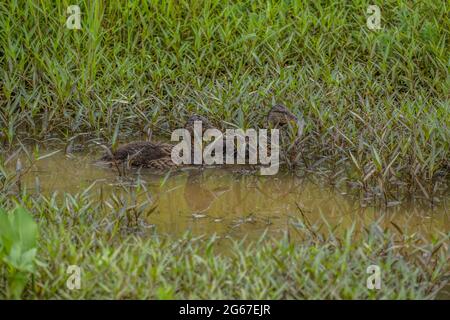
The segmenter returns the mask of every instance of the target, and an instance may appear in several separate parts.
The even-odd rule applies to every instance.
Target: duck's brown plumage
[[[105,155],[99,160],[109,162],[115,161],[122,163],[127,162],[131,166],[149,167],[149,168],[153,167],[161,169],[166,167],[176,166],[171,160],[171,151],[173,147],[171,144],[146,141],[140,141],[138,142],[132,142],[119,147],[115,152],[103,154]]]
[[[139,141],[137,142],[132,142],[119,147],[118,149],[112,152],[105,153],[99,161],[110,162],[126,163],[130,166],[138,167],[151,168],[158,170],[163,170],[178,166],[172,162],[171,153],[173,145],[167,143],[163,143],[147,141]],[[192,115],[187,121],[184,127],[193,133],[194,123],[196,121],[201,121],[203,126],[203,131],[212,127],[209,121],[204,117],[197,115]]]
[[[100,160],[106,162],[110,162],[126,163],[130,166],[151,168],[159,170],[163,170],[177,166],[171,159],[171,153],[173,145],[166,143],[162,143],[146,141],[141,141],[137,142],[132,142],[119,147],[116,151],[105,153]],[[267,119],[270,126],[281,128],[286,126],[291,122],[299,122],[298,118],[283,105],[276,105],[268,112]],[[202,121],[203,131],[213,127],[207,119],[201,116],[193,115],[186,121],[185,128],[193,132],[194,121]],[[268,147],[270,152],[271,147],[269,142]],[[248,149],[246,152],[246,158],[248,158]],[[226,154],[225,145],[224,147],[224,155]],[[236,157],[236,149],[234,153]]]
[[[299,122],[298,118],[289,110],[283,105],[279,104],[278,104],[274,106],[273,106],[269,112],[267,118],[268,123],[273,126],[276,127],[282,127],[287,125],[291,122]]]
[[[288,133],[286,129],[290,126],[295,124],[301,128],[303,120],[299,120],[299,118],[295,115],[285,106],[281,104],[275,104],[269,111],[266,118],[268,127],[275,128],[280,130],[280,139],[281,139],[279,147],[287,147],[283,144],[283,140],[288,140]],[[267,154],[270,155],[272,147],[270,139],[267,143]],[[290,158],[295,158],[297,150],[296,148],[293,148],[290,153]],[[248,161],[249,159],[249,152],[248,148],[246,149],[245,160]],[[302,127],[298,132],[298,136],[300,136],[302,131]],[[237,151],[235,148],[234,153],[235,157],[237,157]]]

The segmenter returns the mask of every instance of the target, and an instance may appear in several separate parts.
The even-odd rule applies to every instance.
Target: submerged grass
[[[431,201],[442,186],[441,178],[448,179],[450,129],[448,54],[449,23],[447,2],[428,0],[413,4],[407,1],[386,1],[381,5],[382,29],[375,32],[366,27],[368,1],[339,2],[331,1],[229,1],[207,0],[192,3],[188,1],[79,1],[82,15],[82,30],[69,30],[65,26],[69,1],[52,1],[14,0],[0,4],[0,68],[1,80],[0,103],[0,142],[7,151],[21,139],[45,140],[56,135],[66,142],[73,141],[78,134],[88,134],[115,141],[115,130],[126,136],[151,130],[162,135],[179,126],[188,113],[197,112],[209,116],[221,128],[231,123],[245,128],[263,125],[265,112],[273,102],[281,102],[304,117],[307,123],[298,161],[302,169],[325,172],[333,182],[350,181],[361,190],[389,199],[391,191],[397,188],[420,193]]]

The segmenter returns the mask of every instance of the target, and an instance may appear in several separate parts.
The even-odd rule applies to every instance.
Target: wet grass
[[[21,140],[47,141],[56,137],[69,145],[77,141],[80,134],[102,138],[110,143],[116,143],[116,137],[139,135],[151,128],[157,135],[165,135],[182,124],[188,114],[195,112],[207,115],[219,128],[234,125],[246,128],[264,125],[264,115],[273,102],[281,102],[306,119],[306,131],[301,143],[301,152],[294,163],[303,170],[319,172],[329,177],[331,183],[349,182],[368,196],[379,196],[388,202],[395,190],[418,193],[432,202],[441,189],[448,188],[450,124],[448,60],[449,19],[447,2],[427,0],[413,5],[406,1],[386,1],[381,7],[383,29],[375,32],[366,27],[366,12],[369,2],[295,1],[201,1],[193,4],[183,1],[79,2],[82,14],[82,30],[68,30],[65,26],[69,1],[43,2],[28,0],[18,0],[0,4],[0,68],[1,80],[0,103],[0,137],[2,148],[9,152]]]
[[[0,206],[8,210],[18,203],[30,212],[39,225],[39,237],[35,271],[21,297],[27,299],[146,299],[367,299],[433,299],[449,280],[449,233],[436,231],[430,240],[416,233],[408,233],[397,226],[383,229],[375,222],[366,228],[353,226],[345,231],[327,224],[326,219],[312,226],[307,218],[294,212],[284,235],[277,238],[262,235],[258,242],[212,236],[195,236],[189,233],[177,238],[151,232],[143,221],[144,215],[130,214],[134,207],[131,202],[127,205],[109,206],[86,191],[75,195],[32,196],[24,193],[17,199],[10,197],[0,199]],[[370,265],[379,265],[381,273],[381,290],[369,290],[366,285],[368,276],[367,269]],[[69,290],[66,284],[70,276],[66,269],[73,264],[81,268],[81,289]],[[8,298],[7,268],[0,268],[0,297]]]
[[[79,137],[89,137],[111,144],[118,138],[139,136],[151,130],[158,135],[168,135],[171,130],[181,126],[188,114],[195,112],[208,116],[220,129],[234,125],[244,128],[264,126],[265,113],[274,102],[284,103],[293,111],[305,118],[306,126],[299,155],[292,168],[325,175],[331,184],[348,183],[368,197],[380,197],[385,204],[394,198],[395,191],[418,193],[432,204],[448,188],[450,125],[448,58],[449,36],[448,3],[441,1],[385,1],[381,6],[382,30],[375,32],[367,29],[365,12],[370,2],[294,1],[163,1],[79,1],[82,14],[82,31],[65,29],[67,1],[13,0],[0,4],[0,206],[10,211],[17,202],[30,211],[40,226],[37,272],[24,290],[23,298],[399,298],[434,298],[439,288],[448,282],[448,232],[437,232],[433,239],[424,239],[418,234],[408,234],[401,229],[383,230],[375,225],[367,230],[354,228],[339,237],[332,228],[308,225],[304,220],[292,221],[283,239],[264,238],[251,245],[226,239],[195,238],[189,235],[175,240],[159,235],[150,236],[143,219],[152,207],[125,204],[119,199],[92,199],[88,191],[75,195],[32,196],[22,189],[21,177],[29,166],[17,161],[17,151],[25,152],[20,143],[62,141],[70,148],[81,143],[91,147]],[[366,287],[366,267],[377,263],[382,269],[382,290],[369,291]],[[71,291],[66,288],[67,267],[74,264],[82,267],[82,289]],[[0,297],[7,297],[6,268],[0,267]],[[7,171],[7,161],[17,163],[15,172]],[[40,156],[29,151],[29,162]],[[221,249],[224,245],[233,248],[227,254]]]
[[[40,194],[38,184],[35,191],[21,184],[21,177],[28,169],[27,164],[18,162],[15,171],[3,170],[0,198],[0,214],[13,214],[17,205],[29,211],[39,227],[39,236],[33,272],[29,277],[21,297],[25,299],[146,299],[367,299],[434,299],[448,283],[450,275],[449,262],[449,230],[434,229],[425,235],[393,223],[389,225],[375,221],[368,225],[355,224],[345,227],[341,223],[329,224],[325,219],[311,223],[307,213],[300,209],[285,213],[287,218],[285,233],[277,237],[264,234],[257,240],[226,236],[185,234],[181,237],[162,233],[147,223],[155,208],[151,196],[145,201],[137,201],[139,194],[148,193],[144,184],[136,183],[123,186],[124,194],[92,192],[92,186],[73,194],[56,192],[46,195]],[[0,260],[0,298],[11,298],[10,269]],[[370,265],[379,265],[381,273],[381,290],[369,290],[366,285],[368,276],[367,269]],[[69,290],[66,284],[70,277],[66,270],[73,264],[81,268],[81,289]]]

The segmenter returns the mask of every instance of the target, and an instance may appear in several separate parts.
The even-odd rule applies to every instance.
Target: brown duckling
[[[284,150],[284,153],[289,163],[295,163],[299,152],[299,142],[302,135],[305,124],[304,119],[300,119],[296,116],[282,104],[277,104],[271,108],[267,116],[267,121],[269,126],[276,128],[280,130],[280,148],[282,144],[287,150]],[[289,136],[289,129],[297,128],[296,136],[294,141],[291,140]]]
[[[171,151],[173,146],[171,144],[146,141],[138,141],[136,142],[132,142],[119,147],[116,151],[109,153],[105,153],[100,160],[106,162],[114,162],[123,163],[127,162],[129,166],[144,167],[159,169],[163,169],[175,166],[171,160]]]
[[[281,145],[285,146],[289,140],[289,129],[293,128],[297,128],[297,134],[295,144],[296,145],[303,132],[304,123],[303,119],[300,119],[291,112],[288,108],[281,104],[275,104],[269,111],[266,117],[267,126],[273,129],[280,129],[280,149]],[[249,159],[249,151],[247,148],[245,157],[246,161]],[[271,147],[270,139],[267,146],[269,150],[268,153],[270,154]],[[235,158],[237,155],[237,149],[235,149],[234,152]],[[291,157],[295,155],[295,152],[290,152]],[[292,149],[288,151],[293,151]],[[225,155],[225,148],[224,153]]]
[[[267,126],[273,129],[279,129],[280,133],[279,148],[283,147],[282,154],[288,164],[293,164],[297,159],[299,152],[299,142],[302,135],[305,123],[303,119],[296,116],[285,106],[281,104],[275,104],[269,111],[266,118]],[[236,160],[238,156],[238,152],[236,144],[234,140],[234,148],[230,151]],[[249,161],[250,155],[249,145],[245,152],[245,160],[247,164]],[[295,137],[294,141],[292,140],[291,129],[296,129]],[[271,147],[270,140],[267,141],[268,153],[270,154]],[[225,143],[223,146],[223,155],[226,156],[227,150]],[[224,137],[224,141],[227,140],[227,135],[225,132]],[[210,126],[204,126],[204,130],[207,128],[213,128]],[[193,121],[198,120],[193,117],[192,125],[193,127]],[[225,157],[224,162],[225,164]]]
[[[159,170],[164,170],[178,166],[172,162],[171,153],[173,145],[168,143],[155,142],[151,141],[138,141],[136,142],[131,142],[121,146],[116,151],[105,153],[100,159],[100,161],[110,163],[114,162],[121,163],[126,163],[130,166],[137,167],[151,168]],[[197,121],[202,121],[203,130],[205,130],[212,127],[209,121],[205,117],[197,115],[193,115],[186,121],[185,128],[193,132],[194,122]]]
[[[303,119],[300,119],[296,116],[282,104],[278,104],[273,106],[269,112],[267,116],[267,120],[268,124],[275,128],[285,128],[290,125],[296,124],[298,128],[297,136],[300,137],[302,134],[304,123]]]

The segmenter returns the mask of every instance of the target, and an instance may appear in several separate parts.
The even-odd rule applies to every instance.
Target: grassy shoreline
[[[306,121],[298,162],[290,170],[314,172],[326,177],[331,184],[347,183],[368,197],[379,197],[386,203],[396,197],[396,192],[419,194],[432,204],[439,195],[448,193],[450,175],[450,145],[449,9],[447,2],[427,0],[412,4],[408,1],[386,1],[381,5],[382,29],[375,32],[366,27],[366,10],[370,1],[240,1],[215,0],[189,1],[79,1],[82,15],[82,30],[66,29],[68,0],[54,1],[15,0],[0,4],[0,207],[10,211],[17,203],[28,209],[39,225],[40,233],[36,272],[22,294],[25,299],[104,298],[259,298],[263,299],[340,298],[397,298],[412,299],[435,298],[440,287],[448,283],[449,232],[437,232],[434,239],[377,229],[348,231],[342,239],[329,231],[319,237],[315,229],[300,221],[289,226],[301,239],[264,239],[250,247],[234,242],[235,255],[218,254],[214,249],[221,240],[182,238],[141,237],[142,226],[130,216],[102,209],[83,195],[64,195],[63,204],[50,197],[34,196],[16,190],[17,174],[6,168],[5,162],[13,160],[30,140],[46,144],[53,140],[87,149],[96,146],[82,137],[90,137],[109,146],[129,137],[144,135],[149,128],[157,135],[166,137],[192,113],[205,114],[220,130],[233,125],[243,128],[264,127],[265,114],[275,102],[283,104]],[[366,287],[366,266],[371,263],[381,264],[384,290],[368,291]],[[85,270],[81,290],[69,291],[66,286],[68,264],[79,264]],[[6,279],[9,271],[0,261],[0,298],[11,297]]]
[[[36,271],[21,296],[26,299],[308,299],[433,299],[448,282],[450,273],[448,244],[450,233],[436,231],[431,241],[416,233],[405,233],[394,228],[382,229],[375,221],[368,229],[352,227],[338,235],[336,226],[328,226],[325,220],[313,225],[301,218],[292,220],[287,233],[282,238],[275,238],[264,235],[256,242],[210,236],[194,236],[188,233],[179,237],[149,234],[139,220],[122,212],[99,209],[103,204],[92,205],[92,199],[86,194],[71,195],[66,194],[63,201],[56,201],[55,197],[25,196],[19,200],[22,206],[31,211],[39,226],[39,235]],[[381,272],[382,286],[380,290],[369,290],[366,286],[368,274],[366,268],[371,265],[379,265]],[[82,269],[81,290],[69,290],[66,285],[68,279],[67,268],[71,265],[77,265]],[[0,297],[10,299],[6,268],[0,268]],[[13,208],[13,203],[3,199],[2,206]]]
[[[375,220],[368,225],[354,224],[349,227],[339,223],[330,224],[324,219],[311,223],[308,217],[296,212],[289,212],[284,234],[276,237],[264,233],[259,240],[213,235],[198,235],[187,233],[180,236],[161,233],[149,228],[147,219],[152,210],[152,203],[114,202],[116,198],[94,193],[88,188],[77,193],[53,193],[46,195],[28,192],[26,188],[19,192],[15,183],[0,194],[0,207],[11,217],[17,204],[26,209],[39,227],[33,273],[28,273],[28,280],[21,297],[25,299],[275,299],[435,299],[445,286],[449,285],[450,269],[450,231],[440,228],[427,231],[427,235],[392,223],[384,225]],[[0,298],[12,298],[9,275],[15,268],[2,258],[0,244]],[[366,286],[369,265],[379,265],[381,272],[382,290],[369,290]],[[68,279],[67,268],[72,265],[79,266],[82,271],[81,290],[69,290],[66,284]],[[130,197],[135,199],[140,187],[130,188]]]

